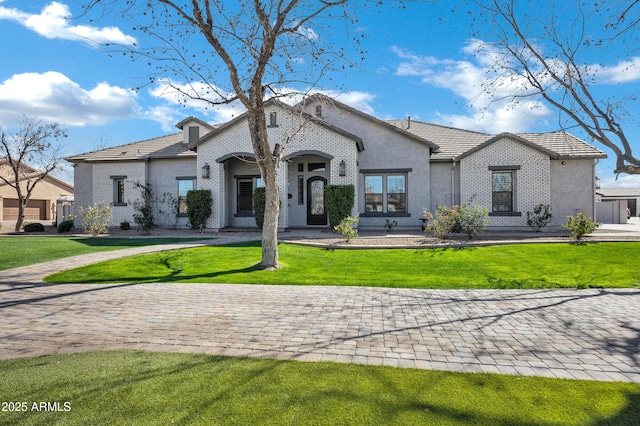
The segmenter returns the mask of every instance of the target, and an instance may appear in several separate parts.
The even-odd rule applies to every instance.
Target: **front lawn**
[[[199,239],[202,237],[186,238],[175,238],[155,237],[133,238],[89,237],[60,237],[56,236],[46,237],[26,236],[0,237],[0,270],[8,269],[78,255],[96,252],[122,249],[150,245],[165,244]]]
[[[260,243],[215,247],[206,247],[156,253],[115,260],[64,272],[46,277],[45,281],[53,283],[168,282],[265,284],[312,285],[342,285],[417,288],[446,288],[455,289],[478,288],[516,289],[528,288],[640,287],[640,243],[635,242],[619,243],[505,245],[484,247],[417,249],[353,250],[333,250],[286,244],[280,244],[280,258],[283,268],[275,271],[258,270],[253,266],[260,261]]]
[[[0,399],[3,403],[0,424],[23,425],[56,424],[140,424],[347,425],[414,425],[423,424],[452,425],[640,425],[640,384],[568,380],[488,374],[472,374],[335,363],[283,361],[268,359],[219,357],[200,354],[156,353],[129,351],[117,351],[26,358],[0,361]],[[8,410],[17,406],[26,410],[18,412]]]

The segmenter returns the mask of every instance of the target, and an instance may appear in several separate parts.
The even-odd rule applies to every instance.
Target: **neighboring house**
[[[565,132],[491,135],[406,120],[384,121],[322,95],[313,95],[295,108],[274,100],[265,103],[270,144],[284,146],[284,155],[278,177],[281,205],[280,228],[309,227],[328,227],[323,189],[329,184],[354,184],[357,201],[352,214],[360,216],[360,227],[364,229],[382,229],[386,220],[396,221],[398,228],[420,228],[423,209],[434,211],[438,205],[451,205],[471,200],[489,208],[492,228],[526,228],[526,213],[540,203],[551,204],[556,227],[566,222],[566,216],[582,212],[593,218],[595,207],[595,159],[607,157],[604,153]],[[134,183],[151,184],[156,192],[182,197],[188,189],[210,189],[213,197],[213,214],[206,226],[211,229],[255,227],[251,194],[262,183],[253,152],[245,113],[222,125],[212,126],[191,116],[178,124],[180,133],[66,158],[75,166],[76,206],[86,206],[98,202],[112,203],[114,207],[114,225],[125,219],[131,221],[134,212],[131,203],[140,197]],[[180,219],[179,225],[186,225],[186,219]]]
[[[640,212],[639,208],[640,206],[640,188],[599,188],[595,191],[598,197],[598,201],[602,202],[626,200],[627,202],[627,208],[629,208],[631,216],[637,216]]]
[[[65,182],[52,176],[48,176],[37,184],[33,190],[29,201],[24,213],[25,217],[25,222],[56,222],[56,210],[57,200],[64,197],[72,197],[74,193],[74,188]],[[6,222],[2,225],[8,227],[15,226],[18,214],[18,199],[15,189],[0,179],[0,222]],[[26,181],[40,175],[37,170],[23,164],[25,175],[21,182],[25,194],[26,192],[25,185]],[[9,180],[13,178],[13,172],[10,167],[6,158],[0,160],[0,174]]]
[[[607,223],[627,223],[627,216],[635,217],[638,216],[640,204],[640,189],[628,188],[597,188],[596,193],[598,204],[597,203],[598,220]]]

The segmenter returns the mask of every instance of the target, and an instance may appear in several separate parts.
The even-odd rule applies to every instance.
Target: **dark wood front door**
[[[327,217],[325,201],[325,189],[327,181],[325,178],[319,177],[313,177],[307,180],[307,225],[327,225]]]

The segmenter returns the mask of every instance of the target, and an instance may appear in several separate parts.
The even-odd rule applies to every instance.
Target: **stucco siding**
[[[459,163],[449,162],[430,163],[431,200],[430,209],[432,213],[436,211],[437,206],[450,206],[460,204],[460,168]]]
[[[582,160],[551,160],[551,201],[553,218],[551,224],[557,226],[564,224],[567,220],[567,216],[576,214],[582,211],[586,216],[594,218],[595,187],[594,162],[590,159]]]
[[[89,163],[79,162],[74,164],[74,206],[73,206],[75,218],[74,223],[76,227],[80,226],[80,220],[78,216],[78,207],[86,208],[94,203],[93,184],[93,164]]]
[[[492,168],[505,168],[514,167],[515,177],[513,187],[513,216],[491,216],[489,227],[526,227],[526,211],[532,211],[537,204],[551,204],[551,179],[550,160],[548,155],[509,138],[503,138],[461,159],[460,164],[461,186],[461,203],[473,200],[476,204],[487,207],[492,214]]]

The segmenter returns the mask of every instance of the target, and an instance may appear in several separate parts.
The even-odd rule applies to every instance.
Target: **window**
[[[513,212],[514,210],[513,201],[514,171],[492,171],[492,212]]]
[[[275,112],[270,112],[269,115],[269,123],[268,127],[278,127],[277,120],[277,113]]]
[[[374,175],[365,175],[365,213],[385,213],[392,214],[401,213],[403,214],[407,213],[407,191],[406,189],[407,175],[403,173],[383,173]]]
[[[125,180],[128,176],[109,176],[112,180],[113,186],[113,206],[126,206],[125,195]]]
[[[387,175],[387,212],[391,213],[394,212],[406,212],[406,177],[403,175]]]
[[[324,163],[309,163],[308,166],[308,171],[311,172],[322,172],[326,171],[326,163],[322,162]]]
[[[365,212],[382,212],[383,202],[383,176],[365,176]]]
[[[321,105],[317,105],[315,108],[315,113],[317,117],[322,118],[322,107]]]
[[[253,179],[238,179],[237,183],[238,187],[237,191],[237,214],[251,214],[253,211],[252,199],[253,193]]]
[[[178,214],[182,215],[186,214],[186,198],[188,191],[195,189],[195,178],[189,177],[185,178],[177,177],[178,187]]]
[[[255,188],[262,187],[264,186],[262,179],[259,177],[246,176],[242,177],[237,177],[237,203],[236,216],[250,216],[254,214],[253,209],[253,193]]]
[[[304,203],[304,176],[298,176],[298,205],[303,205]]]

